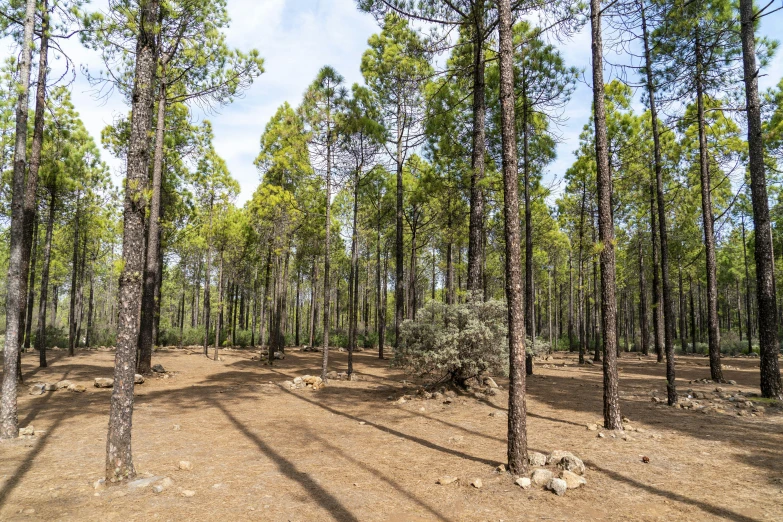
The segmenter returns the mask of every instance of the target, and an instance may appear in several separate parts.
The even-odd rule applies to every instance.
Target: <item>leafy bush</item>
[[[505,305],[499,301],[474,302],[449,306],[431,301],[420,312],[418,321],[404,321],[400,327],[400,347],[396,350],[393,365],[417,374],[431,376],[440,381],[449,380],[464,387],[466,380],[476,377],[483,372],[508,374],[507,323],[507,311]]]

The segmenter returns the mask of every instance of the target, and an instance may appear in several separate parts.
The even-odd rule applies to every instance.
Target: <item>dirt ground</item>
[[[335,381],[320,391],[285,389],[283,382],[305,374],[318,375],[321,354],[292,351],[273,367],[261,365],[249,350],[223,351],[218,363],[186,349],[157,351],[153,360],[174,374],[169,378],[153,377],[137,387],[133,437],[134,460],[139,476],[171,477],[175,484],[161,493],[124,485],[95,490],[92,483],[102,477],[110,392],[92,387],[94,377],[111,377],[112,351],[80,351],[75,358],[53,351],[49,369],[37,369],[35,353],[23,355],[25,384],[69,379],[89,387],[83,394],[64,390],[31,397],[24,386],[19,401],[20,424],[42,432],[33,438],[0,443],[0,520],[122,520],[416,521],[431,520],[500,521],[523,520],[729,520],[744,521],[783,520],[783,413],[769,403],[763,416],[739,416],[729,407],[722,413],[670,408],[650,400],[652,389],[664,398],[663,365],[627,353],[620,361],[623,413],[636,429],[627,440],[587,429],[585,425],[601,421],[601,366],[578,367],[573,355],[559,355],[528,380],[528,433],[530,449],[546,453],[556,449],[571,451],[585,460],[587,485],[561,497],[539,488],[524,490],[495,468],[506,459],[506,391],[485,398],[464,394],[451,401],[415,399],[400,404],[395,400],[418,389],[410,379],[371,352],[356,354],[359,382]],[[726,359],[724,375],[738,384],[722,386],[727,392],[757,391],[757,359]],[[710,376],[707,358],[679,357],[678,364],[679,391],[714,392],[715,385],[687,383]],[[332,369],[345,370],[347,353],[332,353]],[[460,481],[446,486],[435,483],[440,476],[455,475]],[[177,470],[180,459],[192,462],[191,471]],[[474,478],[482,478],[482,489],[469,485]],[[183,496],[184,489],[196,492],[191,498]]]

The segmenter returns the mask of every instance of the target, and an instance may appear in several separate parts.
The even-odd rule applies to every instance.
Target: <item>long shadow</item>
[[[51,400],[54,395],[59,392],[54,391],[45,392],[47,396],[42,400],[36,401],[34,405],[27,413],[24,419],[19,421],[19,426],[22,427],[27,426],[44,408]],[[63,374],[63,378],[59,380],[65,380],[70,372],[70,369]]]
[[[28,453],[28,457],[20,464],[0,490],[0,509],[4,506],[8,497],[19,484],[24,477],[31,469],[36,458],[48,443],[50,435],[55,431],[66,417],[68,413],[68,409],[61,409],[53,424],[49,428],[44,435],[39,437],[32,450]]]
[[[212,400],[213,405],[223,413],[228,419],[242,434],[253,442],[265,455],[276,463],[280,471],[290,479],[296,481],[306,490],[309,495],[339,521],[359,521],[356,517],[332,495],[305,473],[298,470],[295,465],[278,454],[233,415],[218,401]]]
[[[434,508],[427,504],[411,493],[405,490],[400,484],[386,476],[377,469],[370,466],[354,458],[347,454],[341,449],[314,433],[310,429],[304,430],[308,433],[310,438],[317,441],[331,451],[338,454],[344,459],[370,473],[376,478],[381,480],[441,520],[449,520],[446,516]]]
[[[293,397],[329,412],[357,422],[363,422],[367,425],[393,435],[419,444],[430,449],[468,460],[495,467],[498,462],[474,456],[435,444],[425,439],[401,432],[390,427],[361,418],[325,405],[313,400],[304,397],[291,391],[279,386],[280,390],[288,394]]]

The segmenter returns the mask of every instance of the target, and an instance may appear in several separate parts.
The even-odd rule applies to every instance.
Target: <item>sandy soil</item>
[[[25,386],[19,400],[20,424],[43,432],[33,438],[0,443],[0,520],[268,520],[272,521],[569,520],[783,520],[783,413],[766,403],[766,414],[751,416],[670,408],[650,401],[654,388],[664,398],[663,366],[628,354],[620,360],[623,414],[642,432],[630,432],[629,441],[585,429],[601,417],[601,366],[577,367],[573,355],[558,356],[528,381],[528,429],[530,449],[547,453],[556,449],[570,450],[585,460],[587,485],[560,497],[541,489],[521,490],[509,475],[496,472],[497,465],[505,460],[506,392],[484,399],[465,394],[452,401],[413,399],[401,405],[390,399],[417,392],[411,380],[371,352],[356,353],[358,382],[333,381],[322,391],[284,389],[282,383],[299,375],[318,373],[320,354],[292,351],[272,368],[258,363],[249,351],[224,351],[217,363],[189,350],[161,350],[153,358],[174,376],[151,378],[137,388],[133,438],[135,464],[139,476],[170,476],[175,484],[157,495],[150,487],[115,486],[96,491],[92,484],[102,476],[110,390],[92,388],[93,378],[111,376],[112,352],[82,351],[70,359],[62,352],[52,352],[50,369],[38,369],[34,352],[23,357],[26,384],[69,379],[89,386],[84,394],[63,390],[32,397]],[[757,359],[726,359],[725,377],[738,382],[725,391],[757,391]],[[706,358],[678,358],[679,390],[714,391],[715,385],[687,383],[710,376]],[[345,369],[346,353],[334,353],[332,368]],[[445,486],[435,483],[444,474],[459,477],[459,482]],[[177,470],[180,459],[192,462],[192,471]],[[481,490],[469,485],[474,478],[482,478]],[[195,491],[194,497],[184,498],[182,490]]]

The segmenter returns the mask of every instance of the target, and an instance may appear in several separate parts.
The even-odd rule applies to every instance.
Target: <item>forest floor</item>
[[[25,384],[68,379],[87,386],[87,392],[55,391],[32,397],[24,386],[19,398],[20,426],[34,425],[36,437],[0,443],[0,520],[96,520],[105,521],[174,520],[364,521],[485,520],[727,520],[742,521],[783,520],[783,410],[767,403],[765,414],[740,416],[727,403],[725,413],[666,407],[651,400],[652,390],[665,399],[664,367],[650,358],[625,353],[619,362],[623,413],[634,426],[627,439],[585,427],[591,423],[602,424],[601,365],[579,367],[573,354],[557,355],[528,380],[528,437],[530,449],[546,453],[556,449],[571,451],[585,461],[587,485],[560,496],[540,488],[520,489],[509,475],[495,471],[506,455],[506,391],[485,398],[463,393],[452,400],[398,399],[417,390],[413,381],[368,350],[355,355],[358,382],[333,380],[319,391],[287,389],[282,383],[305,374],[318,375],[321,354],[292,350],[272,367],[259,363],[251,350],[221,351],[221,361],[208,360],[193,349],[157,351],[153,359],[171,373],[168,378],[151,377],[137,388],[133,428],[134,461],[139,477],[170,477],[174,484],[160,494],[147,487],[114,486],[96,490],[93,483],[102,477],[110,390],[93,388],[93,378],[112,376],[113,352],[81,350],[71,359],[62,351],[50,353],[50,368],[37,369],[35,352],[23,355]],[[725,376],[738,384],[721,386],[726,392],[757,391],[758,359],[724,358]],[[715,384],[688,384],[689,380],[709,378],[708,359],[700,357],[678,357],[679,391],[714,392]],[[332,353],[330,367],[341,372],[346,368],[347,353]],[[435,482],[445,474],[460,478],[445,487]],[[180,460],[192,462],[192,471],[177,470]],[[480,490],[469,485],[477,477],[484,483]]]

